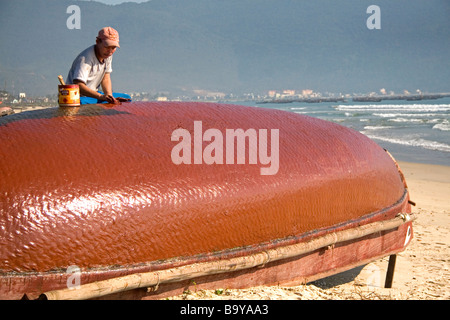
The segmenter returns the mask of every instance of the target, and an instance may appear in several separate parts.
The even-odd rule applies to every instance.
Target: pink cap
[[[115,46],[120,48],[119,43],[119,36],[118,32],[114,29],[110,27],[105,27],[99,31],[97,38],[98,38],[105,42],[107,46]]]

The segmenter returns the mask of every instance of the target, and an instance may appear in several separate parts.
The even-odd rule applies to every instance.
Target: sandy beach
[[[169,299],[199,300],[203,299],[216,300],[305,300],[317,299],[334,300],[389,300],[396,299],[409,300],[446,300],[450,298],[450,171],[450,167],[445,166],[399,162],[400,167],[404,173],[412,201],[417,204],[411,210],[417,215],[417,219],[414,223],[414,238],[406,250],[397,255],[396,265],[392,289],[383,288],[388,264],[388,257],[373,262],[337,275],[319,280],[309,284],[295,287],[265,286],[238,290],[223,288],[218,288],[214,290],[192,290],[183,294]]]

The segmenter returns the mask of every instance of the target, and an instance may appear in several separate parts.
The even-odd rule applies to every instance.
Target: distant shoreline
[[[450,97],[450,93],[432,93],[428,94],[419,94],[397,95],[368,95],[356,96],[350,99],[354,102],[380,102],[384,100],[402,100],[411,101],[430,100],[434,100],[447,97]],[[303,102],[310,103],[333,102],[347,102],[347,98],[321,97],[314,97],[310,98],[285,98],[269,99],[265,100],[257,101],[257,104],[274,103],[284,103]]]

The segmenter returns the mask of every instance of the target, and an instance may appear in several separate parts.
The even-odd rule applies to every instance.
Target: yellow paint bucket
[[[59,100],[59,106],[61,107],[65,107],[80,106],[80,98],[79,87],[80,86],[71,84],[69,85],[58,85],[59,97],[58,102]]]

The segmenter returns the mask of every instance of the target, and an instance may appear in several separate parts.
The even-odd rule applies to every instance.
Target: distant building
[[[0,90],[0,101],[5,101],[9,99],[10,95],[7,91]]]
[[[302,96],[305,97],[309,96],[313,94],[313,90],[308,89],[304,89],[303,91],[302,89]]]
[[[291,96],[295,95],[295,90],[283,90],[283,95],[287,96]]]
[[[276,91],[275,90],[271,90],[269,91],[268,92],[268,96],[272,98],[276,96]]]

